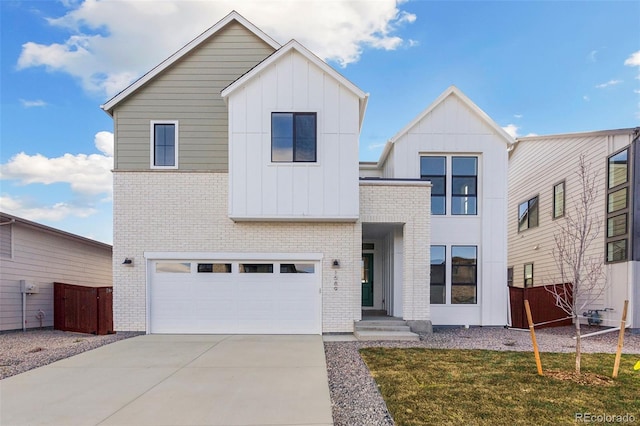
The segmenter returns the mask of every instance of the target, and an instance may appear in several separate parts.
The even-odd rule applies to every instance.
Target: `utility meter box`
[[[35,294],[39,293],[39,287],[34,283],[30,281],[24,280],[20,280],[21,290],[22,293],[31,294]]]

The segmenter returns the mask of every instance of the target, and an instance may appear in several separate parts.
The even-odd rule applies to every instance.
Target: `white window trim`
[[[179,120],[150,120],[150,168],[157,170],[173,170],[178,169],[179,149]],[[155,150],[155,130],[154,126],[157,124],[171,124],[175,126],[175,153],[174,166],[157,166],[154,164]]]

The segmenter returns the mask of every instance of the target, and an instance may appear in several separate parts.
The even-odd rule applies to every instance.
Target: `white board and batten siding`
[[[358,177],[359,97],[294,49],[292,49],[247,82],[244,86],[230,94],[228,99],[230,122],[230,182],[229,215],[233,220],[357,220],[359,214]],[[272,112],[315,112],[317,116],[317,161],[310,163],[271,163],[271,116]]]
[[[7,254],[3,249],[1,260],[0,295],[0,331],[22,329],[22,297],[20,280],[26,280],[36,285],[40,291],[36,294],[29,294],[26,298],[26,328],[53,326],[54,308],[53,283],[57,282],[94,287],[112,286],[112,246],[39,225],[26,224],[19,219],[12,224],[2,225],[2,246],[9,240],[11,249]],[[42,324],[37,317],[40,310],[43,314]],[[2,223],[9,220],[3,216]]]
[[[507,288],[506,284],[507,236],[506,228],[508,159],[508,148],[511,140],[492,120],[456,88],[451,87],[446,92],[394,138],[386,160],[381,164],[383,177],[420,179],[420,156],[473,156],[478,158],[477,193],[477,215],[451,215],[450,162],[447,168],[447,215],[431,215],[431,245],[447,245],[447,275],[450,280],[451,256],[451,246],[464,245],[477,246],[477,305],[431,305],[431,317],[433,324],[490,325],[504,325],[507,321]]]

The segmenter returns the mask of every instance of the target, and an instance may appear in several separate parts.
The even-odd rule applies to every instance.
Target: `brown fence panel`
[[[556,306],[554,296],[544,287],[557,287],[559,291],[563,285],[559,284],[554,286],[545,286],[525,288],[509,287],[512,327],[527,329],[529,326],[527,322],[524,304],[524,300],[528,300],[531,308],[532,318],[536,328],[555,327],[569,325],[573,324],[570,317],[561,321],[556,321],[564,318],[568,316],[562,309]]]
[[[54,328],[60,330],[96,334],[106,334],[113,333],[112,294],[112,287],[104,287],[96,288],[55,282],[54,287]]]

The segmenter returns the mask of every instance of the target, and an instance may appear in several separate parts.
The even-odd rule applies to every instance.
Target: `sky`
[[[640,123],[640,1],[474,1],[312,0],[288,1],[86,0],[34,1],[0,0],[0,211],[111,244],[112,240],[113,121],[99,106],[211,26],[234,9],[281,44],[295,38],[370,95],[360,139],[360,161],[377,161],[386,142],[421,112],[451,85],[455,85],[513,137],[637,127]]]

